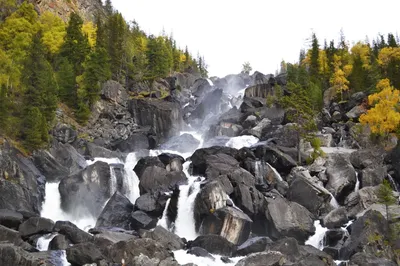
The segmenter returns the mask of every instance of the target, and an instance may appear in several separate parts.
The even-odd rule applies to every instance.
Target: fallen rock
[[[156,218],[150,217],[149,215],[142,211],[136,211],[131,214],[131,218],[132,222],[131,223],[131,227],[132,229],[137,231],[141,229],[145,229],[148,230],[153,228],[156,226],[158,219]]]
[[[386,167],[382,166],[369,166],[361,171],[359,176],[360,180],[360,187],[377,186],[381,184],[383,180],[387,175]]]
[[[239,256],[246,256],[253,253],[262,252],[266,250],[268,246],[272,244],[273,242],[270,238],[266,237],[255,237],[249,239],[242,244],[237,248],[236,255]]]
[[[364,252],[360,252],[355,254],[351,257],[349,264],[352,266],[378,266],[376,265],[383,266],[395,266],[398,265],[394,262],[384,258],[380,258],[373,255],[374,254],[369,254]]]
[[[135,170],[134,171],[140,180],[141,178],[141,177],[146,168],[152,166],[157,166],[161,168],[165,168],[165,166],[160,160],[158,157],[153,157],[149,156],[147,157],[141,158],[137,163],[133,170]]]
[[[156,241],[161,244],[165,247],[172,251],[177,250],[183,249],[185,245],[181,238],[173,233],[164,228],[160,226],[156,226],[153,231],[147,231],[142,234],[143,239],[144,238],[150,238]]]
[[[71,247],[67,248],[66,252],[67,256],[67,260],[74,265],[83,265],[88,264],[97,263],[103,259],[104,258],[101,252],[100,251],[93,243],[88,242],[86,243],[77,244]]]
[[[204,257],[214,260],[216,259],[206,250],[200,247],[192,247],[186,252],[189,254],[195,255],[195,256],[200,257]]]
[[[130,218],[134,207],[132,203],[123,195],[118,191],[114,193],[114,194],[107,203],[97,220],[96,227],[117,227],[122,228],[126,230],[131,230],[131,222]]]
[[[40,217],[34,217],[30,218],[19,226],[19,231],[22,237],[25,238],[37,234],[43,234],[50,233],[52,232],[54,227],[54,223],[52,220]]]
[[[137,199],[135,203],[135,208],[142,211],[147,213],[155,217],[159,217],[162,216],[168,197],[165,193],[158,192],[156,193],[147,193],[142,195],[138,198]]]
[[[244,258],[239,261],[236,265],[237,266],[261,266],[259,265],[268,266],[274,266],[281,265],[281,263],[285,263],[287,261],[285,257],[282,253],[274,251],[266,251],[262,252],[256,253],[251,254]]]
[[[235,158],[238,153],[238,150],[228,147],[213,146],[213,147],[198,149],[195,151],[191,157],[193,175],[205,175],[206,170],[207,168],[207,164],[206,160],[209,155],[224,154],[228,155],[234,158]]]
[[[72,243],[73,244],[78,244],[86,242],[92,242],[93,240],[93,236],[86,232],[80,229],[75,225],[72,223],[68,221],[57,221],[54,227],[54,231],[66,236]]]
[[[6,227],[14,229],[18,229],[19,225],[23,222],[24,218],[22,214],[18,212],[10,210],[4,209],[0,209],[0,225],[6,226]]]
[[[346,224],[348,221],[347,212],[345,207],[340,207],[338,208],[333,210],[324,217],[323,221],[323,225],[329,229],[339,228]]]
[[[42,252],[30,253],[26,251],[21,248],[8,243],[0,243],[0,265],[9,266],[7,265],[36,266],[45,265],[43,266],[52,265],[61,265],[53,263],[63,263],[57,258],[60,254],[55,255],[54,257],[50,254],[46,252]]]
[[[187,178],[185,174],[181,171],[179,172],[175,171],[173,172],[169,172],[165,169],[157,166],[151,166],[146,168],[140,178],[139,187],[141,194],[149,193],[162,192],[166,192],[172,190],[175,186],[183,184],[187,182]]]
[[[61,234],[58,234],[50,241],[48,249],[51,250],[65,250],[69,247],[70,247],[71,242],[65,236]]]
[[[194,240],[188,242],[188,247],[190,248],[195,247],[199,247],[204,249],[211,253],[230,257],[234,254],[236,250],[236,246],[232,243],[227,240],[223,237],[218,235],[203,235],[198,237]]]

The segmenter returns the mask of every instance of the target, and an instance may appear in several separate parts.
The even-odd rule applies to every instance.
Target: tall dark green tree
[[[110,61],[112,76],[113,79],[120,81],[124,80],[123,76],[124,64],[123,66],[124,61],[125,49],[125,42],[127,31],[127,26],[124,19],[120,13],[115,13],[109,17],[107,25],[108,41],[108,54],[110,57]]]
[[[319,45],[318,40],[314,32],[312,35],[311,57],[310,55],[310,75],[315,78],[318,78],[319,76]]]
[[[392,33],[389,33],[388,36],[388,46],[391,47],[398,47],[398,45],[394,36]]]
[[[76,79],[74,70],[73,65],[69,62],[67,58],[62,57],[59,61],[58,66],[58,70],[56,74],[57,81],[59,89],[58,94],[60,99],[70,107],[75,109],[77,106],[77,90]]]
[[[148,78],[153,79],[159,77],[163,77],[167,76],[172,66],[173,62],[172,53],[167,47],[163,38],[161,37],[149,36],[148,43],[147,51],[148,67]]]
[[[5,133],[7,130],[7,122],[9,114],[9,109],[8,111],[9,105],[9,101],[7,97],[7,87],[5,84],[0,87],[0,134],[3,133]]]
[[[76,77],[83,73],[83,63],[90,50],[88,39],[82,31],[83,20],[79,15],[73,12],[71,13],[69,22],[67,27],[67,31],[66,35],[64,39],[64,43],[61,48],[61,56],[66,57],[73,66]]]
[[[24,131],[23,132],[23,141],[24,145],[27,149],[32,150],[38,149],[44,146],[44,145],[48,140],[48,127],[45,119],[38,107],[29,106],[31,107],[26,108],[23,124]]]

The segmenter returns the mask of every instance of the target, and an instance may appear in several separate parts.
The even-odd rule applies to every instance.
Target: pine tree
[[[83,63],[90,50],[90,48],[87,36],[85,36],[82,30],[83,21],[81,17],[77,13],[71,13],[69,22],[67,27],[67,31],[66,35],[64,39],[64,43],[61,48],[61,56],[67,58],[74,68],[75,76],[80,76],[83,72]]]
[[[105,8],[106,14],[107,16],[111,16],[113,14],[114,10],[112,5],[111,0],[106,0],[105,3]]]
[[[45,57],[45,48],[41,40],[41,32],[40,32],[34,36],[29,52],[29,54],[24,64],[22,75],[22,83],[24,87],[24,104],[25,108],[34,107],[38,108],[47,121],[50,122],[53,120],[57,106],[56,88],[57,88],[54,76],[54,73],[51,66]]]
[[[315,78],[318,78],[319,74],[319,45],[318,40],[314,32],[312,35],[312,44],[310,60],[310,75]]]
[[[125,53],[125,42],[127,31],[127,26],[124,19],[120,13],[115,13],[109,17],[107,25],[108,41],[108,54],[110,58],[110,62],[112,75],[112,78],[119,81],[123,81],[123,61]]]
[[[8,112],[9,104],[7,97],[7,88],[5,84],[3,84],[0,88],[0,134],[6,132],[8,127],[7,122],[9,114]]]
[[[382,183],[379,187],[378,194],[378,198],[379,202],[385,205],[386,213],[386,218],[388,222],[390,217],[390,216],[388,208],[389,206],[397,203],[397,201],[394,195],[393,196],[393,191],[390,184],[388,180],[384,179]]]
[[[391,47],[398,47],[398,45],[394,36],[392,33],[389,33],[388,36],[388,46]]]
[[[41,148],[45,142],[47,138],[47,123],[45,123],[45,119],[40,112],[39,108],[35,107],[28,107],[26,110],[26,115],[24,116],[23,129],[24,127],[23,134],[24,145],[28,150],[33,150]]]
[[[67,58],[62,57],[59,61],[58,66],[58,70],[56,74],[59,90],[58,94],[61,100],[63,100],[69,107],[73,108],[77,108],[77,89],[75,75],[74,70],[72,65]]]

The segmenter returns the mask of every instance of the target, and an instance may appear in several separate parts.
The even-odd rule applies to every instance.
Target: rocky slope
[[[292,126],[287,121],[286,111],[276,104],[267,104],[266,98],[276,95],[276,85],[284,88],[286,84],[285,74],[275,77],[257,72],[252,75],[241,74],[207,80],[188,74],[177,74],[153,84],[139,84],[129,92],[116,82],[110,81],[104,84],[100,100],[94,108],[88,125],[83,128],[69,125],[68,113],[60,107],[57,113],[58,123],[52,131],[54,138],[50,149],[35,152],[30,158],[25,157],[6,140],[0,146],[0,265],[64,265],[59,260],[64,257],[73,265],[179,265],[178,258],[183,253],[205,258],[215,262],[240,265],[336,265],[335,260],[349,260],[350,265],[396,265],[399,261],[399,238],[390,234],[390,229],[399,224],[400,205],[389,206],[389,221],[384,207],[378,200],[378,186],[385,178],[391,180],[395,191],[400,179],[400,145],[387,151],[371,145],[367,132],[355,123],[362,111],[359,107],[366,95],[356,94],[345,104],[334,103],[326,94],[326,105],[320,117],[318,136],[326,148],[327,154],[310,165],[296,163],[297,145]],[[98,219],[88,232],[67,221],[53,221],[40,216],[45,194],[45,186],[59,182],[60,204],[55,210],[79,217],[90,214]],[[178,135],[185,130],[203,132],[204,139],[202,143],[191,134]],[[49,250],[38,252],[39,244],[48,237]],[[182,234],[182,224],[193,228],[195,235]],[[321,238],[312,247],[310,237],[317,233]],[[308,156],[309,150],[305,144],[302,151],[302,161]],[[324,226],[325,233],[320,235],[321,228],[316,219]],[[86,160],[100,157],[104,159],[92,162]],[[357,148],[352,150],[343,147]]]

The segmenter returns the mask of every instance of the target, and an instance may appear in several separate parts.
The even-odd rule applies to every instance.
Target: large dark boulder
[[[148,230],[153,228],[156,226],[158,219],[148,215],[148,214],[142,211],[136,211],[131,214],[131,227],[132,229],[137,231],[141,229],[145,229]]]
[[[329,229],[338,228],[339,228],[346,224],[348,221],[347,211],[345,207],[340,207],[338,208],[333,210],[324,217],[323,221],[323,225]]]
[[[71,247],[67,248],[66,253],[68,262],[72,263],[72,265],[83,265],[88,264],[97,263],[103,259],[104,257],[100,250],[92,243],[88,242],[86,243],[77,244]]]
[[[360,187],[377,186],[381,184],[383,180],[387,175],[387,171],[385,166],[379,166],[375,165],[377,166],[370,166],[362,170],[361,171],[359,175],[360,183]]]
[[[193,247],[189,249],[188,248],[187,254],[195,255],[195,256],[199,257],[203,257],[208,258],[212,260],[215,260],[215,258],[206,250],[200,247]]]
[[[73,174],[87,167],[87,163],[85,159],[72,145],[53,142],[51,147],[49,151],[50,151],[51,155],[62,165],[67,169],[69,170],[69,174]]]
[[[139,187],[141,194],[159,192],[166,192],[171,190],[177,185],[183,184],[187,182],[187,178],[185,174],[181,171],[179,172],[175,171],[173,172],[169,172],[165,169],[157,166],[152,166],[146,168],[140,178]]]
[[[383,258],[378,257],[373,254],[369,254],[364,252],[360,252],[355,254],[351,257],[350,262],[349,262],[351,266],[394,266],[398,265],[393,261]]]
[[[129,111],[132,115],[136,123],[140,126],[151,126],[153,131],[158,138],[165,140],[173,136],[178,134],[181,130],[183,126],[182,112],[179,103],[166,101],[155,99],[133,99],[129,101],[128,106]]]
[[[210,155],[206,157],[206,162],[205,162],[207,167],[206,169],[206,173],[207,177],[213,177],[226,174],[231,173],[233,169],[235,169],[239,167],[239,162],[234,158],[233,157],[226,154],[217,154],[215,155]]]
[[[356,253],[360,252],[364,252],[368,254],[380,254],[381,258],[393,259],[393,252],[390,246],[386,244],[389,238],[389,225],[385,218],[377,211],[371,211],[373,210],[367,212],[361,217],[354,222],[351,227],[351,233],[350,238],[347,239],[344,246],[341,250],[341,259],[347,260]]]
[[[164,228],[160,226],[156,226],[153,231],[147,231],[142,234],[142,238],[150,238],[156,241],[169,249],[173,251],[182,249],[185,245],[181,238],[173,233]]]
[[[134,239],[126,241],[122,241],[118,242],[113,245],[108,247],[107,257],[114,263],[121,263],[122,259],[124,259],[127,265],[138,265],[134,263],[134,259],[142,254],[143,255],[156,260],[157,265],[163,265],[161,264],[157,264],[171,257],[171,255],[167,248],[163,245],[152,239],[148,238],[143,238],[141,239]]]
[[[198,149],[195,151],[191,157],[193,175],[205,175],[205,174],[207,167],[207,157],[211,155],[223,154],[228,155],[234,158],[235,158],[239,151],[233,148],[217,146],[213,146],[213,147]]]
[[[296,202],[301,205],[307,208],[312,214],[317,215],[319,214],[320,209],[328,205],[331,198],[331,196],[328,191],[319,185],[315,183],[301,175],[296,175],[294,179],[291,183],[287,192],[287,198],[288,200]]]
[[[59,185],[59,190],[61,198],[61,206],[67,213],[74,213],[78,215],[82,212],[86,214],[89,213],[96,217],[101,213],[102,208],[107,200],[112,196],[113,190],[113,183],[110,171],[110,168],[108,164],[104,162],[98,161],[85,169],[75,174],[62,179]]]
[[[125,106],[128,98],[128,95],[126,91],[122,85],[116,81],[110,80],[108,80],[103,84],[101,93],[101,97],[106,100]]]
[[[286,261],[285,257],[282,253],[278,252],[270,251],[263,251],[265,252],[260,252],[251,254],[240,260],[236,265],[237,266],[257,266],[261,265],[266,266],[277,266],[281,264],[281,262]]]
[[[194,137],[190,134],[186,133],[179,136],[176,136],[171,138],[166,142],[159,147],[163,150],[169,150],[176,151],[182,153],[192,152],[193,151],[199,146],[200,142]]]
[[[22,214],[18,212],[10,210],[4,209],[0,209],[0,225],[6,226],[6,227],[14,229],[18,229],[19,225],[23,222],[24,218]]]
[[[239,245],[248,239],[251,231],[251,227],[253,222],[248,215],[244,213],[239,209],[231,207],[225,207],[216,210],[211,214],[206,217],[203,221],[199,230],[201,235],[214,234],[219,235],[225,238],[232,243]]]
[[[45,178],[34,165],[32,162],[16,149],[11,146],[7,141],[4,144],[0,146],[1,151],[0,156],[0,209],[6,209],[14,211],[21,211],[39,214],[40,212],[41,204],[44,199],[45,189]]]
[[[125,140],[120,141],[116,146],[115,144],[115,148],[118,149],[122,152],[131,152],[144,149],[149,149],[150,147],[148,136],[143,132],[137,132],[132,134]]]
[[[253,150],[256,157],[268,163],[273,167],[279,172],[287,173],[288,174],[293,167],[297,166],[296,162],[290,155],[286,154],[278,149],[278,148],[267,145],[264,145],[260,144],[262,145],[257,145],[251,148],[251,150]]]
[[[354,190],[356,182],[356,174],[355,170],[349,160],[345,155],[341,154],[330,154],[327,161],[326,166],[326,173],[328,178],[328,182],[325,188],[332,192],[333,196],[338,200],[339,204],[343,204],[346,197]]]
[[[34,162],[36,166],[46,178],[47,183],[48,182],[56,182],[70,174],[70,170],[59,161],[55,158],[53,156],[49,151],[44,150],[40,150],[36,152],[35,152],[33,156]]]
[[[93,241],[93,236],[90,234],[80,229],[75,225],[72,223],[68,221],[57,221],[54,227],[54,231],[66,236],[72,243],[72,244],[76,244]]]
[[[249,239],[239,246],[238,247],[236,253],[237,256],[246,256],[253,253],[262,252],[266,250],[268,246],[270,246],[273,242],[270,238],[266,237],[255,237]]]
[[[0,225],[0,242],[6,242],[14,244],[15,246],[19,246],[26,250],[33,250],[33,247],[27,243],[22,240],[20,235],[19,232],[9,228]]]
[[[72,143],[76,140],[78,135],[77,132],[68,125],[59,123],[53,128],[52,133],[52,134],[56,140],[64,144],[68,143]]]
[[[315,228],[313,224],[313,215],[304,207],[295,202],[291,202],[285,199],[280,197],[274,198],[266,198],[268,203],[266,215],[267,219],[268,231],[268,235],[273,239],[278,239],[285,236],[289,237],[293,237],[302,243],[307,240],[309,236],[310,236],[315,232]]]
[[[154,193],[147,193],[142,195],[138,198],[137,199],[135,203],[135,208],[142,211],[147,213],[155,217],[159,217],[162,216],[166,203],[168,199],[168,196],[161,192],[158,192]]]
[[[218,235],[214,235],[210,234],[211,235],[203,235],[198,237],[194,240],[188,242],[188,246],[189,248],[196,247],[200,247],[204,249],[213,254],[219,254],[217,255],[227,256],[231,257],[236,251],[236,246],[223,237]]]
[[[65,250],[70,246],[71,242],[72,241],[69,241],[67,237],[61,234],[57,234],[50,242],[48,248],[50,250]]]
[[[52,220],[40,217],[31,217],[20,225],[19,228],[20,235],[24,238],[37,234],[43,234],[50,233],[52,232],[54,227],[54,223]]]
[[[90,142],[86,142],[84,148],[85,146],[85,151],[84,155],[89,157],[90,158],[94,158],[98,157],[105,158],[122,158],[123,157],[121,153],[117,151],[113,151],[95,144],[95,143]]]
[[[114,194],[107,203],[97,220],[96,227],[117,227],[129,230],[131,229],[131,224],[130,217],[134,207],[132,203],[124,195],[117,191]]]
[[[30,253],[26,251],[21,248],[8,243],[0,243],[0,265],[9,266],[19,265],[24,266],[43,266],[58,265],[62,265],[61,260],[57,257],[61,256],[59,252],[54,254],[53,253],[43,252]]]
[[[152,166],[157,166],[163,168],[165,168],[165,166],[160,160],[158,157],[147,156],[140,159],[135,166],[133,170],[135,172],[139,179],[141,179],[141,177],[146,168]]]

